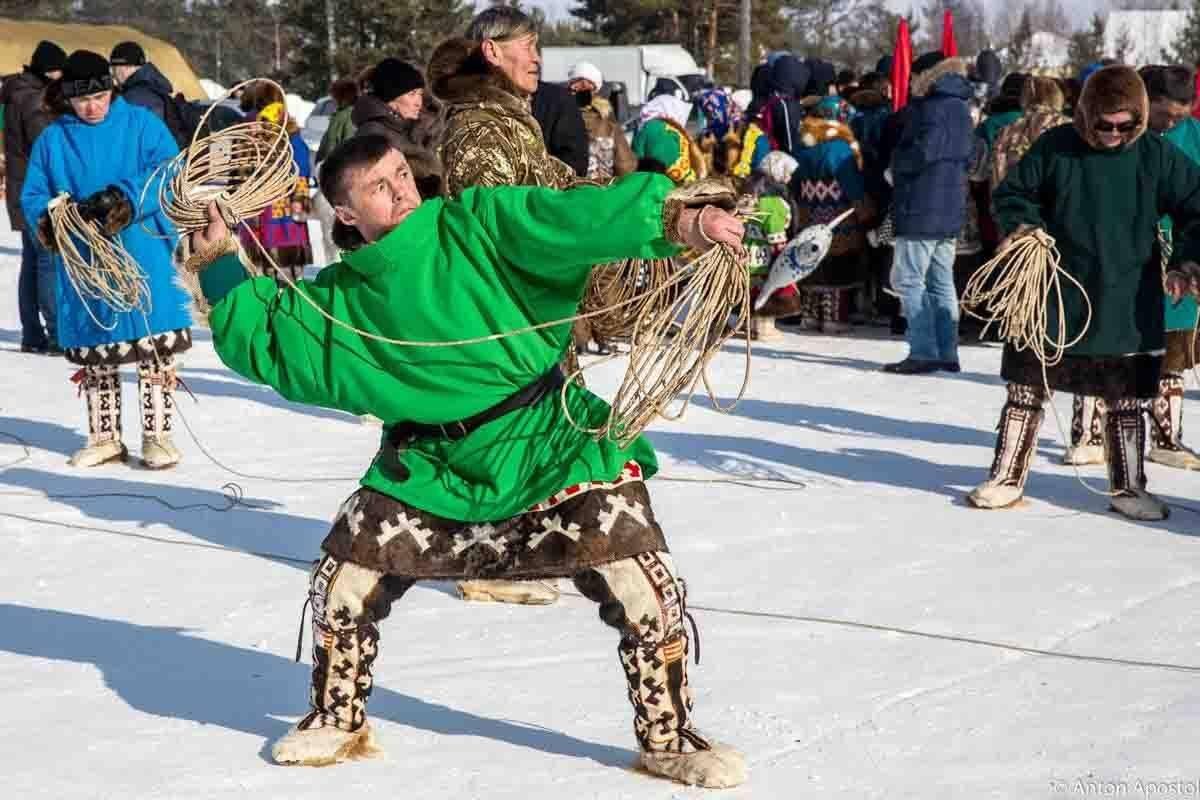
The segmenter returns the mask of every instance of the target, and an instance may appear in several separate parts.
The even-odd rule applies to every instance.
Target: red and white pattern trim
[[[567,487],[544,501],[530,507],[526,513],[545,511],[585,492],[596,490],[607,490],[636,481],[640,482],[644,480],[642,468],[637,462],[631,460],[626,463],[621,472],[614,480],[607,482],[598,482],[588,481]]]

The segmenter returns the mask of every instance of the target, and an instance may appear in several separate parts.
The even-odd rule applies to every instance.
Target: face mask
[[[592,101],[592,91],[580,91],[575,93],[576,102],[579,107],[585,108],[591,105]]]

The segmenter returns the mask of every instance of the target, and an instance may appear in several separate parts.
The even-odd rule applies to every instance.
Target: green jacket
[[[991,114],[976,127],[975,135],[983,139],[986,144],[989,154],[1001,130],[1005,127],[1019,120],[1023,114],[1021,109]]]
[[[339,109],[331,116],[329,125],[320,143],[314,163],[320,164],[340,144],[354,135],[355,127],[351,119],[353,106],[349,105]]]
[[[1131,145],[1109,153],[1089,148],[1073,126],[1063,125],[1042,135],[992,196],[996,219],[1006,234],[1022,223],[1044,228],[1056,240],[1063,268],[1084,285],[1094,313],[1085,338],[1068,352],[1072,355],[1115,356],[1159,350],[1164,347],[1163,289],[1157,244],[1158,221],[1168,213],[1175,222],[1175,250],[1181,259],[1195,260],[1200,242],[1200,167],[1159,136],[1143,135]],[[1076,336],[1086,321],[1086,306],[1077,290],[1069,284],[1063,287],[1067,335]],[[1053,337],[1059,330],[1057,306],[1050,303],[1048,333]]]
[[[1194,163],[1200,164],[1200,121],[1189,117],[1164,134],[1164,138],[1176,146]],[[1198,306],[1195,297],[1186,297],[1176,305],[1168,296],[1165,300],[1166,312],[1166,331],[1193,330],[1197,322]],[[1161,224],[1169,241],[1171,237],[1171,218],[1165,217]],[[1177,264],[1181,259],[1174,255],[1172,261]]]
[[[248,379],[272,386],[290,400],[380,417],[386,425],[404,420],[430,424],[456,421],[490,408],[534,381],[559,362],[571,340],[571,323],[478,344],[444,347],[403,346],[371,340],[329,322],[299,296],[301,292],[337,319],[388,338],[439,342],[484,336],[572,316],[579,306],[592,265],[627,258],[667,258],[680,252],[663,234],[663,205],[673,186],[665,176],[638,173],[605,188],[582,187],[567,191],[530,187],[471,188],[455,200],[429,199],[381,241],[352,252],[295,289],[277,289],[273,278],[249,279],[237,258],[228,255],[201,273],[202,288],[212,307],[210,321],[214,346],[223,363]],[[508,519],[573,484],[614,479],[628,460],[636,460],[650,476],[658,469],[653,448],[641,437],[624,450],[608,439],[597,440],[568,423],[556,391],[539,403],[491,421],[460,441],[418,440],[399,455],[407,478],[378,454],[361,483],[418,508],[446,518],[474,522]],[[607,417],[607,403],[571,382],[565,392],[571,415],[581,426],[597,425]]]

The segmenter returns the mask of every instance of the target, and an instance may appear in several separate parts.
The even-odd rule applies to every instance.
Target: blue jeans
[[[22,231],[22,255],[18,283],[19,316],[22,329],[21,338],[22,345],[38,349],[45,349],[50,346],[57,346],[56,315],[56,267],[52,255],[40,245],[30,232]],[[38,312],[45,322],[44,328]]]
[[[907,339],[910,349],[909,358],[914,360],[952,362],[958,362],[958,336],[959,306],[953,271],[956,254],[956,240],[952,238],[936,240],[898,238],[895,243],[894,260],[891,277],[892,286],[900,298],[903,313],[907,320]]]

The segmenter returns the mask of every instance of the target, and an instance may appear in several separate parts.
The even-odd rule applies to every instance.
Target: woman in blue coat
[[[155,187],[143,191],[156,169],[179,151],[164,122],[150,112],[113,97],[109,65],[102,55],[80,49],[68,57],[61,80],[47,86],[46,101],[59,117],[39,136],[33,148],[20,203],[27,219],[37,221],[39,239],[57,254],[59,339],[68,360],[82,367],[82,387],[86,396],[89,430],[87,445],[70,459],[73,466],[94,466],[128,456],[121,435],[121,397],[118,366],[137,363],[143,433],[142,462],[150,468],[166,468],[178,463],[180,456],[170,438],[176,355],[191,347],[191,318],[185,293],[175,285],[171,256],[176,231],[159,208]],[[84,218],[92,220],[125,249],[142,270],[150,296],[133,311],[117,311],[101,301],[82,297],[66,274],[47,216],[48,204],[61,193],[68,193]]]

